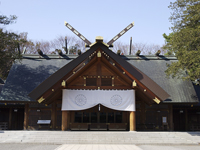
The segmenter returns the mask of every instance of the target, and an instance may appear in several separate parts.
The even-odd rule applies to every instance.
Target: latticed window
[[[86,78],[86,86],[97,86],[97,79],[95,78]]]
[[[101,86],[112,86],[112,78],[102,78],[101,81]]]

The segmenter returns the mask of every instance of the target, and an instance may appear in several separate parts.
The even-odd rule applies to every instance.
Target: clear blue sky
[[[164,44],[164,40],[162,36],[163,33],[170,33],[169,27],[171,27],[169,20],[171,10],[168,8],[169,4],[176,0],[105,0],[32,0],[0,0],[0,14],[7,15],[14,15],[18,16],[17,22],[14,24],[6,26],[6,29],[20,33],[21,32],[28,32],[28,38],[35,40],[52,40],[60,35],[74,35],[69,29],[64,26],[64,22],[65,20],[92,42],[94,42],[96,36],[103,36],[108,41],[111,39],[134,20],[135,26],[119,39],[117,40],[128,44],[131,36],[133,38],[133,42],[152,44],[157,44],[161,45]]]

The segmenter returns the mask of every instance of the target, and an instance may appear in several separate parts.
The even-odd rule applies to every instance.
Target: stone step
[[[200,133],[198,132],[194,133],[180,132],[88,132],[90,131],[84,132],[61,131],[0,131],[0,143],[39,143],[62,144],[170,144],[196,144],[200,143]]]

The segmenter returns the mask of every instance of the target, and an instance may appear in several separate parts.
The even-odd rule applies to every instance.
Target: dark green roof
[[[152,79],[167,92],[170,96],[170,97],[163,102],[168,102],[185,103],[198,102],[198,100],[196,96],[197,95],[194,89],[193,83],[190,81],[184,81],[181,79],[174,78],[168,77],[166,76],[165,71],[167,68],[166,64],[174,62],[176,62],[178,61],[174,58],[176,57],[162,59],[158,59],[157,57],[149,57],[148,56],[149,60],[142,59],[132,60],[126,60],[130,63],[139,69]]]
[[[29,97],[28,98],[28,94],[39,85],[46,79],[51,75],[77,57],[76,55],[63,56],[55,55],[50,55],[43,57],[36,55],[25,55],[21,61],[16,60],[11,69],[5,85],[2,90],[0,97],[0,101],[35,101]],[[199,101],[196,97],[196,93],[194,88],[192,82],[174,78],[167,78],[164,71],[166,70],[166,63],[170,63],[174,61],[177,61],[175,57],[168,57],[144,56],[138,58],[137,56],[120,56],[134,66],[144,73],[154,81],[167,92],[171,96],[164,102],[171,103],[196,103]]]
[[[71,58],[59,58],[59,56],[54,56],[54,55],[47,57],[49,58],[44,58],[38,55],[24,55],[24,58],[20,61],[16,60],[11,69],[7,78],[5,86],[4,86],[0,95],[0,100],[15,101],[35,101],[29,97],[28,94],[42,82],[51,75],[59,69],[65,65],[72,60],[74,56]]]
[[[0,84],[4,84],[4,82],[0,77]]]
[[[0,94],[2,89],[4,85],[5,84],[0,84]]]

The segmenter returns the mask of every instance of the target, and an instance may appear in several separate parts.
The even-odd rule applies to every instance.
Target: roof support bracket
[[[160,103],[160,101],[156,96],[153,100],[158,104]]]
[[[136,81],[134,80],[132,83],[132,87],[136,87],[137,85]]]
[[[64,79],[61,84],[62,87],[66,87],[66,83]]]
[[[40,103],[42,103],[45,99],[43,96],[37,101]]]
[[[99,51],[98,50],[97,57],[101,57],[101,52]]]

